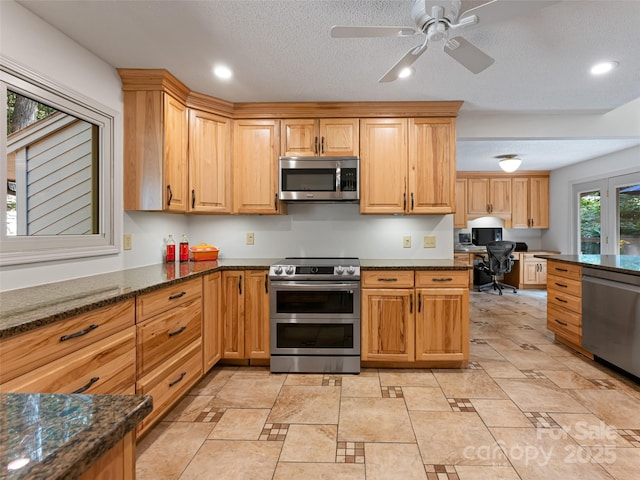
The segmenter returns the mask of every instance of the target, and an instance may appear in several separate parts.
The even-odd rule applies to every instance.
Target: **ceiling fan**
[[[411,49],[378,80],[382,83],[391,82],[410,72],[409,68],[427,49],[429,42],[444,42],[444,52],[476,75],[493,64],[495,60],[461,36],[450,36],[452,32],[480,24],[484,25],[508,19],[538,8],[552,4],[557,1],[521,0],[517,1],[483,0],[442,0],[438,1],[414,0],[411,13],[415,26],[334,26],[330,29],[332,38],[397,37],[424,36],[423,42]]]

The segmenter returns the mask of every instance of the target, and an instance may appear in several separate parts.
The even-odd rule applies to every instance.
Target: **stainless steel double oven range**
[[[360,267],[358,258],[286,258],[270,266],[270,367],[273,372],[360,373]]]

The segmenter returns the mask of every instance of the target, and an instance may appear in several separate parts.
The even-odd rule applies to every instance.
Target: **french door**
[[[607,254],[640,255],[640,172],[631,174],[611,177],[600,180],[573,185],[574,211],[574,218],[576,218],[576,252],[583,254]]]

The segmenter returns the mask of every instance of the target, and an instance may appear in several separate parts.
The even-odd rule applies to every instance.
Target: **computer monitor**
[[[486,227],[482,228],[472,228],[472,241],[473,245],[480,246],[485,246],[489,243],[494,241],[498,241],[502,240],[502,228],[491,228]]]

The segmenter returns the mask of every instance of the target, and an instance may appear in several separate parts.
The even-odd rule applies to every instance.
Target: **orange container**
[[[206,244],[199,244],[190,248],[191,254],[192,252],[193,261],[213,261],[218,259],[219,250],[217,247]]]

